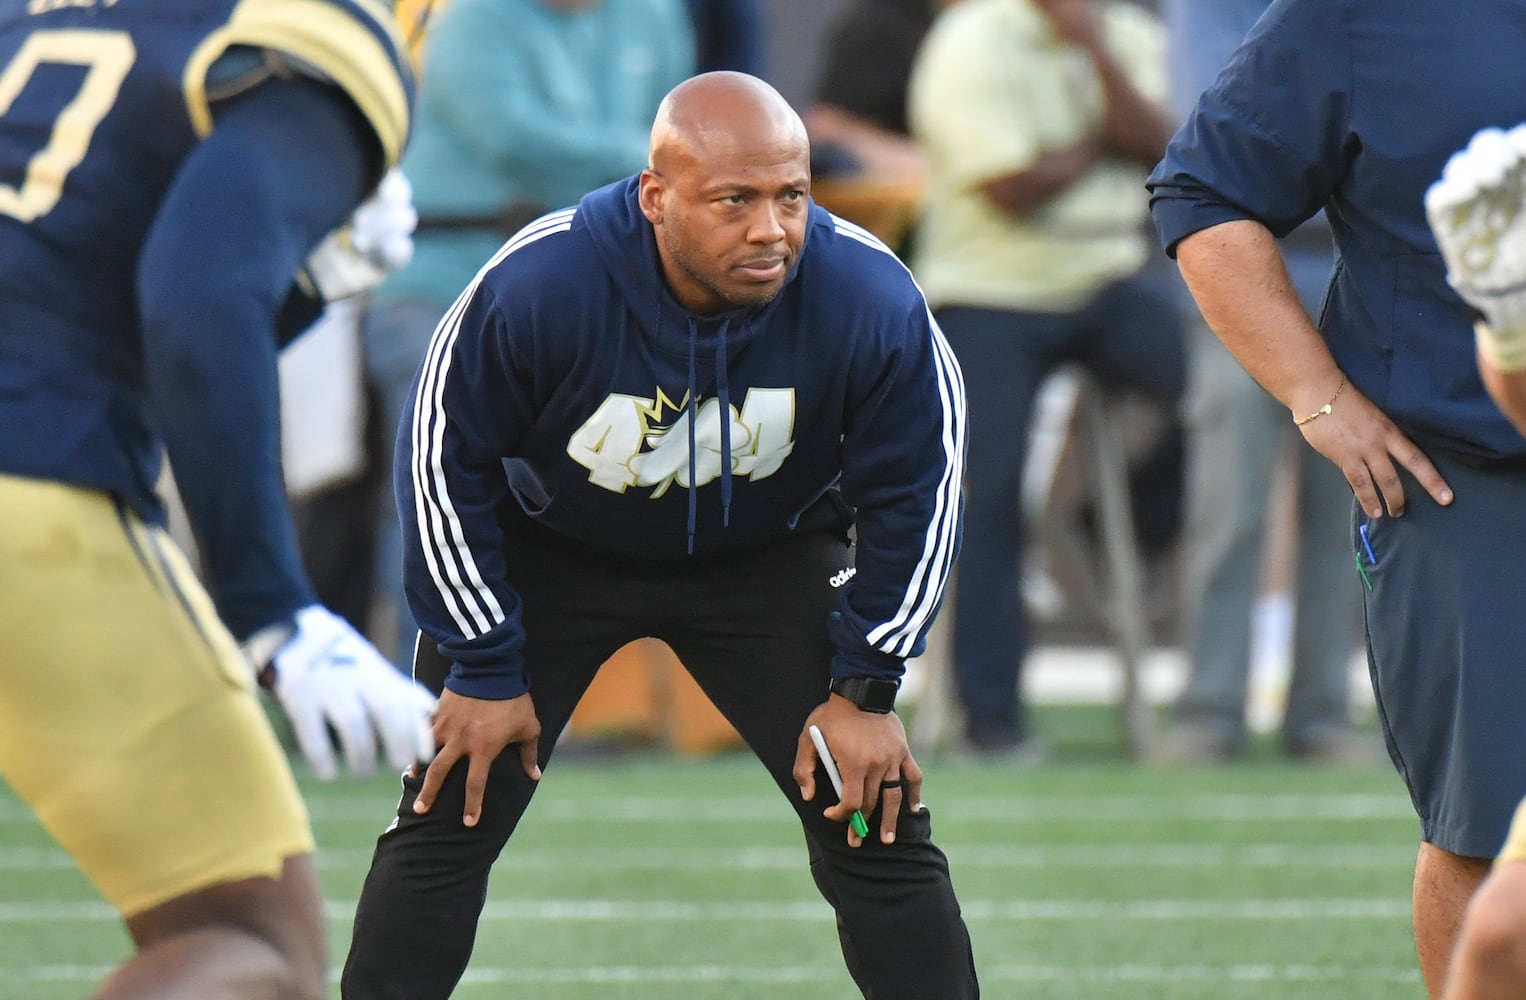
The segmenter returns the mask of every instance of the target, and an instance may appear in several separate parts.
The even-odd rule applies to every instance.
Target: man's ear
[[[664,178],[653,170],[647,169],[642,172],[639,179],[639,201],[643,214],[654,226],[662,223],[667,191]]]

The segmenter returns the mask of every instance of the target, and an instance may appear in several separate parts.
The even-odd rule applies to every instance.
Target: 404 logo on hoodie
[[[739,413],[734,406],[726,406],[729,423],[729,448],[723,448],[721,401],[712,397],[695,406],[693,469],[694,484],[689,482],[691,465],[688,396],[675,405],[660,389],[655,399],[618,393],[609,395],[569,439],[565,453],[589,471],[589,482],[618,494],[633,486],[654,487],[653,497],[661,497],[673,483],[685,488],[705,484],[721,476],[722,463],[729,460],[732,475],[757,480],[775,474],[794,447],[795,390],[791,388],[750,388]],[[676,414],[676,419],[663,423],[664,414]]]

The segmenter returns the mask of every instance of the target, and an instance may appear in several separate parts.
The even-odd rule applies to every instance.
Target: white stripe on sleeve
[[[871,628],[866,637],[869,643],[883,652],[902,657],[910,655],[916,641],[928,627],[950,576],[954,559],[957,530],[959,491],[964,471],[966,421],[962,377],[953,353],[928,309],[928,317],[942,416],[941,445],[945,463],[935,494],[934,509],[927,526],[922,551],[900,605],[893,617]],[[884,243],[861,227],[833,215],[836,233],[884,253],[899,261]]]
[[[453,502],[443,462],[443,442],[449,418],[444,406],[444,397],[462,317],[487,272],[517,250],[547,236],[570,229],[576,208],[552,213],[528,225],[509,241],[484,265],[446,313],[431,337],[415,402],[411,432],[414,455],[412,470],[418,532],[429,573],[445,606],[463,636],[469,639],[485,634],[505,619],[501,604],[481,576],[471,552]]]

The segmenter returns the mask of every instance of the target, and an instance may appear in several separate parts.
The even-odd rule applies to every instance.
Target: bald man
[[[866,997],[952,1000],[978,996],[969,938],[922,797],[922,777],[893,708],[906,658],[921,652],[958,547],[965,426],[962,376],[905,267],[873,236],[811,203],[807,137],[798,116],[774,90],[751,76],[722,72],[690,78],[665,97],[652,130],[649,168],[528,225],[491,258],[441,321],[414,382],[415,405],[399,432],[396,485],[406,541],[405,586],[423,635],[414,670],[439,696],[436,760],[406,776],[396,821],[380,838],[357,912],[342,992],[353,1000],[446,998],[467,966],[490,869],[525,811],[570,714],[601,664],[628,641],[651,635],[666,642],[772,775],[803,826],[811,875],[832,907],[850,975]],[[835,794],[808,731],[823,732],[844,783]]]

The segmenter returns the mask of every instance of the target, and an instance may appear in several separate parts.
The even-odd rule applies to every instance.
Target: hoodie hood
[[[639,174],[626,179],[591,192],[580,201],[578,213],[605,270],[625,304],[636,329],[660,352],[686,360],[687,382],[684,406],[688,444],[689,483],[696,481],[698,423],[705,412],[717,421],[721,453],[720,495],[723,527],[729,526],[732,489],[731,417],[735,414],[730,398],[728,369],[731,361],[744,351],[797,278],[819,208],[813,205],[805,236],[778,295],[766,303],[711,315],[697,314],[678,303],[664,278],[654,230],[639,205]],[[697,516],[697,491],[692,485],[688,492],[688,552],[693,553]],[[699,400],[702,395],[713,396],[718,406],[700,411]]]

